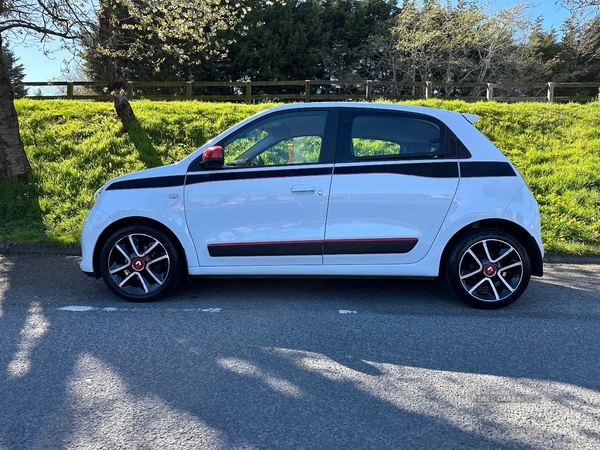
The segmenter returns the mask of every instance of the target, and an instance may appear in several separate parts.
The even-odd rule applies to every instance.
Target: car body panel
[[[298,167],[224,170],[221,174],[234,176],[252,173],[254,178],[214,182],[187,183],[185,190],[185,206],[187,223],[194,241],[201,266],[245,265],[250,263],[248,257],[252,258],[252,265],[269,265],[322,264],[322,251],[329,190],[333,165],[316,165],[303,168]]]
[[[374,245],[364,245],[352,251],[341,254],[324,254],[324,264],[398,264],[413,263],[422,259],[430,248],[452,202],[458,183],[458,177],[432,178],[426,176],[410,175],[393,172],[420,164],[413,161],[401,163],[351,163],[337,165],[333,178],[326,233],[326,243],[353,240]],[[363,168],[376,166],[380,173],[336,173],[343,168],[355,168],[359,165]],[[436,170],[426,168],[445,164],[458,164],[454,162],[426,162],[425,172],[435,172]],[[412,247],[399,245],[394,250],[394,240],[405,240],[413,243]],[[384,242],[386,247],[380,248],[376,247],[377,242]]]
[[[185,178],[183,174],[178,175],[174,166],[165,166],[165,173],[156,169],[137,173],[135,177],[124,176],[116,179],[106,185],[94,206],[85,218],[82,234],[82,262],[80,266],[85,273],[97,273],[97,269],[93,265],[93,261],[95,248],[102,233],[114,224],[124,220],[130,221],[133,217],[141,221],[153,221],[159,223],[174,234],[184,250],[188,264],[196,266],[198,262],[195,250],[186,223],[183,205],[183,182]],[[165,184],[173,184],[168,187],[153,187]]]
[[[110,216],[100,209],[94,206],[87,214],[82,227],[81,244],[81,248],[82,258],[80,264],[80,269],[85,273],[92,274],[96,273],[96,269],[94,265],[94,253],[95,249],[98,244],[98,240],[103,232],[112,222]]]

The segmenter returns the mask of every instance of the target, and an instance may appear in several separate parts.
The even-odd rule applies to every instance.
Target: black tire
[[[134,302],[149,302],[159,299],[172,289],[178,282],[181,276],[180,258],[177,247],[171,238],[162,232],[150,226],[140,224],[125,227],[112,234],[104,244],[99,257],[99,268],[104,281],[110,290],[123,299]]]
[[[499,309],[512,303],[520,297],[527,287],[531,274],[531,266],[529,256],[521,244],[509,234],[499,230],[479,230],[471,233],[462,238],[450,249],[445,266],[445,278],[447,283],[457,296],[471,306],[483,309]]]

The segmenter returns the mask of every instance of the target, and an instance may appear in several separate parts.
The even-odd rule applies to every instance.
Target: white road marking
[[[89,306],[68,306],[64,307],[58,308],[60,310],[69,311],[80,312],[84,312],[96,310],[98,308],[96,308]]]
[[[60,307],[57,310],[75,312],[91,312],[95,311],[108,312],[123,312],[145,310],[151,310],[147,308],[138,308],[140,307],[128,308],[106,307],[102,308],[90,306],[76,305]],[[169,308],[164,309],[161,311],[176,311],[193,312],[216,313],[222,312],[222,308],[214,307],[209,308],[185,308],[187,309]],[[341,309],[338,314],[357,314],[357,310],[349,310]]]
[[[102,308],[87,306],[74,305],[72,306],[68,306],[57,308],[57,309],[62,311],[81,312],[101,311],[102,312],[118,312],[137,311],[148,308],[124,308],[108,307]],[[222,311],[222,308],[191,308],[182,310],[177,308],[167,308],[166,311],[176,311],[195,312],[199,312],[218,313]]]

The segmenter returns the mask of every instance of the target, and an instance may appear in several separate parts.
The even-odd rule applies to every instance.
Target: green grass
[[[179,160],[220,132],[244,118],[272,105],[245,105],[190,102],[155,102],[143,101],[132,103],[140,124],[132,126],[128,134],[119,135],[120,126],[111,104],[79,101],[39,101],[23,99],[16,102],[22,136],[33,170],[28,183],[14,182],[0,184],[0,242],[37,242],[78,243],[81,226],[94,191],[110,178],[133,171],[170,163]],[[481,102],[469,103],[458,101],[423,101],[411,103],[477,114],[480,118],[475,125],[509,157],[525,177],[541,208],[544,244],[548,251],[569,254],[600,254],[600,103],[562,105],[534,103],[506,104]]]

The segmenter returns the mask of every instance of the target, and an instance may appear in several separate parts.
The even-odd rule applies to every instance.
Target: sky
[[[50,44],[46,44],[46,49],[53,51],[48,56],[44,55],[41,44],[32,44],[27,47],[23,46],[11,45],[12,50],[19,59],[18,63],[24,66],[25,77],[24,81],[32,82],[63,81],[67,80],[63,72],[66,67],[63,60],[72,61],[72,55],[66,51],[60,50],[60,43],[56,42]],[[534,6],[530,10],[530,15],[534,18],[540,16],[543,18],[543,26],[546,30],[553,26],[558,30],[560,26],[569,15],[566,9],[555,4],[555,0],[535,0]],[[520,3],[520,0],[498,0],[494,3],[499,9]]]

